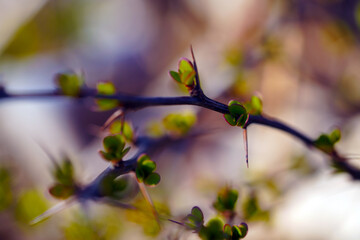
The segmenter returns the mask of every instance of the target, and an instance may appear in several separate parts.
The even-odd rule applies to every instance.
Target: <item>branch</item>
[[[96,99],[111,99],[118,100],[121,108],[122,107],[129,110],[137,110],[148,107],[178,105],[192,105],[204,108],[223,114],[229,113],[228,107],[227,105],[207,97],[201,90],[200,85],[197,85],[201,91],[197,91],[197,94],[191,96],[169,97],[143,97],[130,95],[119,93],[112,95],[103,95],[97,94],[95,89],[87,88],[82,89],[77,99],[91,98]],[[333,164],[351,175],[353,179],[360,180],[360,170],[352,166],[348,163],[346,158],[342,157],[336,150],[330,153],[324,151],[316,147],[314,143],[315,139],[309,137],[279,120],[262,115],[249,115],[249,118],[244,127],[245,128],[252,124],[259,124],[277,129],[287,133],[301,141],[308,147],[313,147],[318,149],[331,157]],[[33,98],[56,97],[64,97],[60,90],[47,91],[27,94],[13,94],[7,93],[5,89],[0,87],[0,100],[11,99]],[[121,171],[117,174],[123,174],[132,170],[133,166],[133,162],[129,160],[124,162],[125,166],[122,166]],[[104,175],[109,171],[119,171],[119,169],[108,169],[104,171]],[[197,74],[196,82],[198,83],[199,79]]]

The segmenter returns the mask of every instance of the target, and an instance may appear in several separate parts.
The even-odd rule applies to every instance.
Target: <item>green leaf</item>
[[[135,170],[136,175],[139,182],[141,182],[145,180],[148,176],[152,174],[152,173],[156,168],[156,163],[151,160],[146,154],[143,154],[139,156],[137,160],[137,166]],[[154,178],[156,178],[155,176]]]
[[[244,127],[248,119],[248,114],[244,106],[243,106],[237,101],[231,100],[228,105],[228,107],[230,114],[224,114],[224,117],[225,119],[230,125],[235,126],[235,125],[239,126]]]
[[[196,122],[196,117],[193,113],[189,112],[185,113],[172,113],[163,118],[163,124],[166,130],[171,134],[177,136],[182,136],[188,133],[192,127]]]
[[[15,212],[16,216],[17,219],[26,224],[27,224],[36,217],[43,213],[47,210],[48,206],[48,204],[42,193],[36,190],[32,189],[33,190],[26,190],[25,192],[21,193],[16,204]]]
[[[338,129],[334,129],[330,134],[329,139],[330,137],[330,141],[334,144],[340,140],[341,138],[341,131]]]
[[[116,89],[112,82],[99,82],[97,86],[97,93],[101,95],[113,95],[116,93]],[[105,110],[110,110],[119,106],[119,104],[118,100],[114,99],[97,99],[96,102],[100,110],[107,111]]]
[[[73,195],[74,195],[75,191],[75,187],[73,186],[66,185],[62,184],[56,184],[49,189],[49,193],[56,198],[61,199],[66,199]]]
[[[189,59],[185,58],[181,58],[179,62],[179,70],[180,74],[182,72],[189,72],[194,71],[194,69],[193,65]]]
[[[185,71],[187,72],[182,72],[180,76],[181,78],[182,83],[187,87],[193,87],[194,85],[196,72],[194,71]]]
[[[233,236],[232,232],[232,228],[229,224],[225,224],[223,228],[224,233],[225,235],[225,239],[230,240],[232,240],[232,234]]]
[[[149,156],[145,154],[141,154],[138,158],[137,160],[138,164],[139,165],[140,164],[141,166],[143,162],[147,160],[151,160]]]
[[[101,196],[107,196],[115,198],[119,198],[119,196],[123,196],[123,194],[120,194],[128,187],[129,181],[128,183],[128,178],[122,177],[118,177],[115,175],[110,174],[103,178],[101,182],[100,187]]]
[[[258,202],[258,198],[257,197],[254,193],[244,201],[242,207],[243,209],[244,219],[252,220],[268,221],[269,219],[269,212],[267,211],[262,210]]]
[[[156,163],[151,160],[144,160],[143,162],[142,160],[141,166],[140,166],[143,170],[146,175],[152,173],[156,168]]]
[[[190,60],[185,58],[181,58],[178,64],[178,72],[172,71],[169,72],[171,77],[176,81],[184,85],[189,89],[193,88],[195,83],[195,80],[196,72]]]
[[[130,151],[131,147],[130,146],[128,147],[123,150],[121,154],[121,158],[122,158]]]
[[[237,101],[231,100],[228,105],[229,110],[231,115],[236,116],[241,116],[239,115],[247,114],[246,110],[242,105],[241,103]]]
[[[183,83],[181,81],[180,74],[179,73],[174,71],[170,71],[169,73],[172,78],[179,83]]]
[[[65,157],[64,161],[57,166],[56,166],[53,175],[54,173],[54,176],[55,180],[64,185],[73,185],[74,183],[73,170],[73,166],[70,160],[66,158]]]
[[[111,161],[115,159],[117,157],[115,156],[114,155],[114,154],[102,151],[99,151],[100,155],[106,160]]]
[[[9,207],[12,201],[13,197],[11,182],[11,176],[9,170],[5,168],[1,167],[0,168],[0,211],[1,211]]]
[[[131,126],[128,122],[124,122],[124,124],[122,124],[122,121],[114,121],[110,126],[109,131],[110,129],[110,133],[115,134],[122,134],[125,138],[128,141],[132,142],[133,138],[134,135],[133,130]]]
[[[237,125],[236,120],[232,115],[228,114],[224,114],[224,119],[225,117],[226,122],[232,126],[236,126]]]
[[[145,175],[143,170],[141,169],[143,168],[137,167],[135,170],[137,180],[140,182],[143,182]]]
[[[339,141],[341,137],[341,133],[339,129],[335,129],[329,134],[322,134],[314,141],[314,145],[319,149],[327,153],[332,153],[334,150],[334,145]]]
[[[256,110],[256,113],[253,114],[261,114],[262,110],[262,101],[259,97],[255,96],[252,96],[251,100],[251,104],[252,104],[254,110]]]
[[[238,193],[236,190],[232,189],[225,187],[227,188],[224,188],[218,193],[217,200],[213,205],[217,211],[218,210],[220,212],[229,211],[233,211],[235,207],[236,202],[238,198]]]
[[[200,232],[199,233],[200,238],[204,240],[222,240],[224,236],[223,232],[222,228],[223,229],[224,224],[221,219],[217,218],[213,218],[207,223],[206,227],[201,228]]]
[[[146,185],[153,186],[157,185],[160,181],[160,179],[161,179],[159,174],[158,173],[154,173],[154,172],[152,173],[145,178],[144,182]]]
[[[108,136],[103,139],[103,144],[104,148],[107,152],[112,153],[117,152],[119,148],[120,148],[122,144],[121,141],[118,137],[114,136]]]
[[[62,93],[67,96],[74,97],[78,97],[80,93],[82,85],[83,85],[83,79],[79,76],[74,73],[60,73],[55,76],[55,80],[57,84],[60,88]]]
[[[261,115],[262,113],[262,102],[260,98],[256,96],[252,96],[251,101],[244,104],[244,106],[249,114],[256,115]]]
[[[204,218],[203,213],[199,207],[196,206],[192,208],[191,213],[192,215],[196,217],[199,221],[203,222]]]
[[[204,221],[204,217],[202,212],[200,208],[196,206],[192,208],[191,212],[192,213],[187,215],[185,225],[189,228],[193,230],[198,231],[203,227]]]
[[[97,84],[97,90],[98,94],[107,95],[112,95],[116,93],[116,89],[114,85],[112,84],[114,83],[108,82],[101,82]]]
[[[241,231],[239,227],[235,225],[231,227],[232,237],[232,239],[240,239],[241,235]]]
[[[243,222],[244,223],[241,223],[238,227],[240,231],[240,238],[245,238],[248,232],[248,226],[247,224]]]

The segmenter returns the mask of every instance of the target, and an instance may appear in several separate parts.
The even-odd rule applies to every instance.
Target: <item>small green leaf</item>
[[[12,202],[13,196],[11,182],[12,182],[11,175],[8,169],[3,167],[0,167],[0,211],[1,211],[9,207]]]
[[[73,174],[73,167],[71,162],[69,159],[65,158],[63,162],[57,166],[56,167],[53,174],[54,174],[54,176],[55,180],[62,184],[67,185],[73,185],[74,181]]]
[[[248,114],[244,106],[243,106],[237,101],[231,100],[228,105],[228,107],[230,114],[224,114],[224,117],[225,119],[230,125],[235,126],[235,125],[239,126],[244,127],[248,119]]]
[[[131,148],[130,146],[126,148],[122,151],[121,158],[122,158],[128,153]]]
[[[340,140],[341,138],[341,133],[339,129],[334,129],[330,134],[329,139],[330,137],[330,141],[334,144]]]
[[[128,183],[128,178],[124,177],[118,177],[115,175],[110,174],[110,175],[105,176],[102,180],[100,186],[100,190],[101,196],[107,196],[115,198],[118,198],[119,196],[123,196],[122,192],[128,187],[129,181]]]
[[[175,113],[169,114],[164,118],[163,119],[163,124],[166,130],[171,134],[177,136],[182,136],[188,133],[192,127],[196,122],[196,117],[193,113],[189,112],[185,112],[187,113]]]
[[[179,73],[174,71],[170,71],[169,73],[172,78],[179,83],[183,83],[181,81],[180,74]]]
[[[83,79],[79,76],[74,73],[60,73],[55,76],[55,80],[58,85],[60,88],[62,93],[67,96],[74,97],[78,97],[80,93],[82,85],[83,85]]]
[[[111,161],[115,159],[116,157],[115,158],[114,154],[105,152],[103,151],[99,151],[100,155],[106,160]]]
[[[238,198],[238,193],[236,190],[232,189],[225,187],[227,188],[224,188],[218,193],[217,200],[213,205],[217,211],[218,210],[220,212],[229,211],[233,211],[235,207],[236,202]]]
[[[241,231],[238,226],[235,225],[231,227],[232,237],[232,239],[240,239],[241,235]]]
[[[141,166],[140,166],[143,170],[145,174],[149,174],[153,172],[156,168],[156,163],[151,160],[144,160],[143,162],[142,160]]]
[[[183,84],[187,87],[193,87],[194,85],[196,72],[194,71],[188,71],[190,72],[185,72],[181,73],[181,80]]]
[[[322,134],[314,141],[314,145],[319,149],[327,153],[332,153],[334,150],[334,145],[339,141],[341,137],[341,133],[339,129],[335,129],[329,134]]]
[[[241,223],[238,227],[240,231],[240,238],[245,238],[248,232],[248,226],[247,224],[243,222],[244,223]]]
[[[262,110],[262,102],[260,98],[256,96],[252,96],[251,100],[251,104],[252,104],[254,110],[256,110],[256,113],[253,114],[261,114]]]
[[[110,133],[115,134],[122,134],[125,138],[128,141],[132,142],[134,133],[133,134],[133,130],[131,126],[128,122],[124,122],[124,124],[122,124],[122,121],[114,121],[110,126],[109,131],[110,129]]]
[[[199,207],[196,206],[192,208],[191,213],[192,215],[196,217],[199,221],[203,221],[204,219],[203,213]]]
[[[135,170],[136,175],[139,182],[145,181],[143,182],[148,185],[153,186],[159,183],[160,179],[160,175],[157,173],[152,172],[156,169],[156,163],[151,160],[150,159],[147,155],[143,154],[138,158],[137,162],[137,166]]]
[[[99,82],[97,86],[97,93],[101,95],[113,95],[116,93],[116,89],[112,82]],[[119,104],[118,100],[114,99],[97,99],[96,102],[100,110],[104,110],[104,111],[113,109],[114,108],[119,106]]]
[[[245,114],[247,114],[246,110],[242,105],[242,104],[236,101],[232,100],[229,104],[228,107],[231,115],[235,116],[239,116]]]
[[[189,228],[193,230],[198,231],[203,227],[204,221],[204,217],[202,212],[200,208],[196,206],[192,208],[191,213],[192,214],[188,214],[186,218],[187,220],[185,223],[185,225]]]
[[[223,239],[223,228],[224,224],[222,220],[218,218],[213,218],[207,223],[206,227],[201,228],[200,232],[199,233],[200,238],[204,240],[219,240]]]
[[[137,180],[140,182],[142,182],[144,179],[145,175],[143,170],[141,169],[143,168],[137,167],[135,170]]]
[[[145,178],[144,182],[146,185],[153,186],[157,185],[160,181],[161,178],[159,174],[158,173],[154,173],[154,172],[152,173],[148,176]]]
[[[178,72],[172,71],[169,72],[171,77],[176,81],[184,85],[189,89],[191,89],[194,87],[195,81],[196,72],[190,60],[185,58],[181,58],[178,64]]]
[[[108,82],[101,82],[97,84],[97,88],[98,94],[107,95],[112,95],[116,93],[116,89],[114,85],[112,84],[114,83]]]
[[[147,160],[151,160],[149,156],[145,154],[141,154],[138,158],[137,160],[138,164],[139,165],[140,164],[141,166],[143,162]]]
[[[224,119],[225,117],[226,122],[232,126],[236,126],[237,125],[236,120],[232,115],[228,114],[224,114]]]
[[[229,224],[225,224],[223,228],[224,233],[225,235],[225,239],[230,240],[232,240],[232,234],[233,236],[232,232],[232,228]]]
[[[258,199],[255,193],[253,193],[244,201],[243,202],[242,207],[243,209],[244,219],[252,220],[256,221],[254,220],[268,221],[270,216],[269,215],[269,211],[262,210],[258,202]]]
[[[66,199],[75,194],[75,190],[74,186],[72,186],[61,184],[56,184],[49,189],[49,193],[56,198],[61,199]]]
[[[194,69],[193,65],[189,59],[185,58],[181,58],[179,62],[179,72],[190,72],[194,70]]]
[[[114,136],[108,136],[103,139],[103,144],[104,148],[107,152],[112,153],[116,152],[121,146],[121,141],[118,137]]]

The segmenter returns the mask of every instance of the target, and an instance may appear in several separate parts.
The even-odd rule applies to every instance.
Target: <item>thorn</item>
[[[146,189],[145,184],[142,182],[138,182],[139,188],[143,196],[150,206],[153,214],[159,226],[160,226],[160,221],[159,216],[154,205],[152,200],[151,197]],[[135,178],[137,177],[133,174],[133,175]]]
[[[111,123],[119,117],[124,115],[124,111],[121,109],[120,109],[116,111],[109,117],[101,128],[101,130],[105,130]]]
[[[244,145],[245,149],[246,159],[247,168],[249,168],[248,155],[248,141],[247,134],[247,130],[248,129],[244,128],[243,133]]]
[[[198,90],[201,89],[200,84],[200,79],[198,71],[196,62],[193,50],[192,45],[190,45],[190,48],[193,60],[194,69],[196,73],[195,78],[196,82],[196,86],[195,86]]]
[[[32,220],[29,224],[32,225],[34,225],[48,218],[65,209],[69,207],[75,203],[75,198],[70,198],[72,199],[65,200],[57,204],[46,211]]]

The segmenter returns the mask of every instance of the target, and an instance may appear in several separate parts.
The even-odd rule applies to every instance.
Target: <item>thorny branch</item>
[[[228,106],[206,96],[201,89],[199,84],[198,86],[200,90],[191,96],[169,97],[143,97],[130,95],[119,93],[112,95],[101,95],[97,94],[95,89],[87,88],[82,89],[77,99],[91,98],[96,99],[113,99],[118,100],[122,108],[129,110],[137,110],[148,107],[178,105],[193,105],[208,109],[223,114],[229,113]],[[314,144],[315,139],[309,137],[299,131],[277,119],[262,115],[249,115],[249,118],[245,126],[245,128],[253,124],[258,124],[274,128],[286,132],[304,143],[308,147],[313,148],[317,148]],[[12,99],[33,98],[56,97],[64,97],[60,90],[56,90],[24,94],[14,94],[8,93],[5,89],[0,87],[0,100]],[[354,180],[360,180],[360,170],[349,164],[346,158],[342,156],[335,150],[330,153],[324,152],[325,154],[329,155],[333,163],[349,174]],[[198,73],[196,78],[198,79]]]

